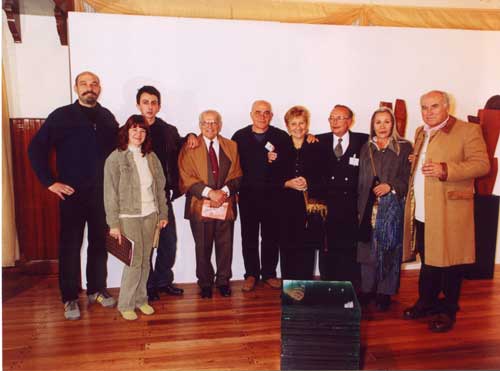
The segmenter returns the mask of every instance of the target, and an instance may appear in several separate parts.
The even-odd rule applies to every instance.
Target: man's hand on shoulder
[[[47,188],[52,192],[55,193],[57,196],[63,200],[65,200],[65,199],[64,195],[68,195],[66,196],[72,195],[75,191],[71,186],[58,182],[56,182]]]
[[[197,136],[193,134],[189,134],[187,138],[187,146],[189,149],[193,149],[197,148],[200,144],[200,142]]]
[[[319,139],[315,136],[312,134],[307,134],[306,139],[307,143],[310,143],[308,144],[319,142]]]

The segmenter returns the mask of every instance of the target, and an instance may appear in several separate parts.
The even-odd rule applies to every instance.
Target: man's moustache
[[[90,91],[88,92],[83,93],[83,95],[92,94],[93,95],[97,95],[93,92]]]

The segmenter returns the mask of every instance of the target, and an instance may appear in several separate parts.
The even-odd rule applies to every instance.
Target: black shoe
[[[156,289],[152,289],[147,291],[148,299],[148,301],[155,301],[160,300],[160,297],[158,291]]]
[[[430,316],[432,313],[433,315],[432,310],[420,307],[420,306],[416,304],[416,305],[406,308],[403,312],[403,319],[408,320],[413,320]]]
[[[368,306],[371,301],[373,298],[373,293],[369,292],[360,292],[358,296],[358,300],[361,306]]]
[[[200,294],[201,298],[212,298],[212,289],[209,287],[202,287],[201,290]]]
[[[381,294],[377,294],[376,299],[376,306],[378,310],[383,312],[389,310],[391,303],[391,296],[389,295]]]
[[[433,318],[429,321],[429,327],[430,331],[434,332],[439,333],[450,331],[453,327],[455,322],[455,318],[449,315],[444,313],[440,313]]]
[[[219,291],[221,295],[221,296],[226,297],[230,297],[231,295],[231,289],[228,285],[224,285],[219,287]]]
[[[171,284],[170,285],[162,286],[163,287],[158,287],[158,291],[161,292],[168,294],[168,295],[177,296],[183,295],[184,291],[183,289],[176,287]]]

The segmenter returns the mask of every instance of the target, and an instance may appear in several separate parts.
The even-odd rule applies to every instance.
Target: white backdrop
[[[407,137],[411,139],[415,129],[420,123],[419,96],[430,89],[441,89],[452,93],[454,114],[461,118],[477,112],[491,95],[498,94],[500,85],[500,32],[286,24],[269,22],[213,20],[75,13],[70,13],[69,24],[70,64],[72,79],[82,70],[91,70],[100,76],[103,89],[100,102],[114,113],[121,124],[135,111],[135,94],[141,85],[155,85],[162,93],[162,110],[158,116],[177,126],[181,134],[198,131],[197,118],[200,112],[209,108],[217,109],[223,116],[222,136],[230,137],[238,129],[250,123],[249,114],[251,103],[257,99],[268,99],[273,105],[275,116],[272,124],[284,129],[283,115],[290,106],[301,103],[311,110],[311,131],[315,133],[329,131],[327,117],[334,104],[348,104],[356,114],[354,131],[368,132],[370,115],[381,100],[390,101],[400,98],[406,100],[408,111]],[[195,282],[194,245],[188,223],[182,219],[184,198],[175,202],[178,238],[178,256],[174,271],[177,282]],[[244,271],[242,261],[239,221],[235,230],[233,275],[235,279],[242,279]],[[111,257],[108,282],[109,287],[119,286],[121,266]]]

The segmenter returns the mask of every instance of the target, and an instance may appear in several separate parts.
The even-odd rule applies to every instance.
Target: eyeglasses
[[[209,126],[217,126],[219,123],[215,121],[212,121],[208,122],[205,121],[201,122],[201,125],[206,127]]]
[[[350,117],[344,116],[331,116],[327,119],[330,121],[345,121],[350,119]]]

